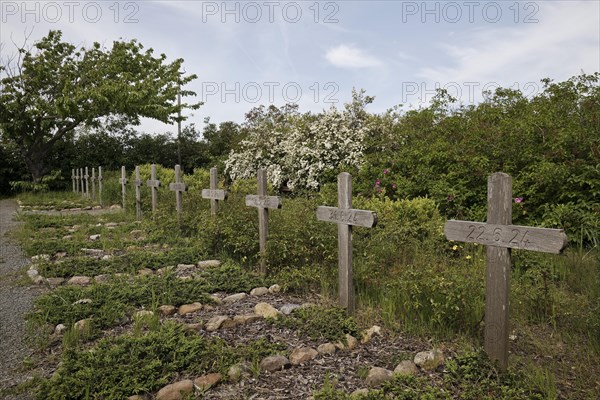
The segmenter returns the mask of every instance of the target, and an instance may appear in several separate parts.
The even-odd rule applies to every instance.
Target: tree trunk
[[[39,149],[38,146],[33,146],[29,149],[27,149],[23,146],[19,146],[24,161],[32,178],[34,183],[40,183],[43,176],[48,172],[45,160],[47,153],[47,149]]]

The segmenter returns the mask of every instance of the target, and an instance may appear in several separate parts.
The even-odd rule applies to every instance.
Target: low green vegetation
[[[122,399],[134,394],[150,393],[169,383],[173,378],[183,376],[197,376],[212,372],[219,372],[225,374],[230,366],[243,361],[257,363],[261,358],[282,351],[281,345],[273,344],[263,339],[234,347],[230,346],[218,339],[206,338],[194,333],[186,332],[182,325],[167,322],[150,331],[102,339],[89,350],[67,349],[62,356],[62,363],[51,379],[42,381],[37,390],[36,397],[41,400],[70,399]]]
[[[273,321],[276,325],[289,328],[296,330],[299,334],[305,337],[309,337],[314,340],[325,340],[333,342],[340,341],[345,342],[345,335],[348,334],[358,338],[359,329],[357,324],[352,317],[347,316],[345,310],[338,308],[326,308],[319,306],[310,306],[295,309],[289,316],[279,319]]]

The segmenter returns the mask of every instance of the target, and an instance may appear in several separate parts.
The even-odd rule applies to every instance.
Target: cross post
[[[563,229],[551,229],[512,225],[512,178],[504,173],[494,173],[488,178],[487,211],[487,223],[451,220],[446,222],[444,230],[447,240],[475,243],[486,245],[486,281],[485,304],[485,332],[484,347],[490,359],[497,361],[502,369],[506,369],[508,365],[510,277],[511,271],[511,248],[559,254],[566,246],[568,241]]]
[[[127,209],[126,208],[126,187],[128,180],[126,174],[126,167],[122,165],[121,170],[121,177],[119,180],[120,185],[121,183],[122,193],[122,202],[123,210]]]
[[[218,209],[218,201],[226,200],[227,196],[227,191],[218,189],[217,167],[210,168],[210,189],[202,189],[202,198],[211,200],[211,215],[216,216]]]
[[[90,197],[89,184],[89,173],[87,165],[85,168],[84,183],[85,181],[85,197],[88,198]]]
[[[135,190],[136,214],[137,220],[141,219],[142,215],[141,204],[141,188],[142,182],[140,178],[140,167],[136,165],[135,170],[135,178],[134,182]]]
[[[258,208],[259,224],[259,239],[260,267],[260,271],[263,275],[266,271],[266,242],[268,235],[268,209],[280,209],[282,205],[280,197],[276,196],[267,196],[267,182],[266,171],[263,169],[259,169],[257,175],[258,191],[258,195],[247,195],[245,199],[246,206]]]
[[[161,182],[157,179],[156,172],[156,165],[152,163],[151,168],[151,179],[147,181],[147,186],[151,188],[152,202],[152,212],[155,213],[157,209],[157,205],[158,187],[160,186]]]
[[[103,205],[102,200],[102,179],[103,181],[102,172],[102,168],[100,165],[98,168],[98,188],[99,202],[101,207]]]
[[[75,193],[79,193],[80,190],[79,185],[79,174],[78,169],[74,169],[74,181]]]
[[[338,226],[338,264],[339,292],[340,306],[346,309],[349,315],[353,315],[355,311],[355,303],[353,281],[352,258],[352,226],[374,227],[377,222],[377,216],[375,212],[364,210],[352,209],[352,177],[348,172],[343,172],[338,175],[338,207],[333,207],[319,206],[316,213],[318,220],[336,223]]]
[[[85,188],[84,173],[84,169],[82,168],[79,169],[79,173],[81,192],[82,196],[85,197]]]
[[[75,179],[76,179],[75,175],[75,171],[76,170],[72,169],[72,176],[71,174],[72,182],[72,189],[73,193],[76,193],[76,186]]]
[[[177,211],[179,224],[181,225],[181,215],[183,211],[183,192],[187,191],[187,185],[182,181],[181,172],[181,168],[178,163],[175,167],[175,177],[176,183],[169,183],[169,189],[175,192],[176,196],[176,209]]]
[[[96,198],[96,185],[95,187],[96,175],[95,169],[93,166],[91,170],[92,172],[91,178],[92,190],[92,198],[95,202]]]

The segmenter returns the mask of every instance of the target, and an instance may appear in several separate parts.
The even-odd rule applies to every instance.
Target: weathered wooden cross
[[[175,192],[176,196],[176,207],[178,218],[179,223],[181,226],[181,215],[183,211],[183,192],[187,191],[187,186],[182,180],[181,173],[181,169],[180,165],[175,165],[175,177],[176,183],[169,183],[169,189]]]
[[[82,196],[85,196],[85,185],[83,168],[79,168],[79,175],[81,192]]]
[[[72,177],[71,175],[72,181],[72,189],[73,193],[76,193],[76,180],[75,169],[72,169]]]
[[[151,179],[147,181],[147,186],[151,188],[152,202],[152,213],[156,212],[157,206],[158,187],[160,187],[161,182],[157,179],[156,174],[156,165],[152,163],[151,168]]]
[[[103,181],[102,172],[102,168],[100,165],[98,168],[98,193],[99,197],[98,199],[101,206],[103,205],[102,200],[102,179]]]
[[[78,193],[79,193],[80,190],[79,185],[79,176],[78,169],[74,169],[74,182],[75,192]]]
[[[124,211],[126,208],[126,186],[128,181],[126,173],[126,167],[122,165],[121,172],[121,177],[119,180],[120,185],[121,183],[122,195],[122,205]]]
[[[85,168],[84,183],[85,181],[85,190],[84,195],[86,198],[90,198],[89,181],[89,173],[87,165]]]
[[[137,220],[141,219],[142,215],[141,204],[141,190],[142,182],[140,178],[140,167],[136,165],[135,170],[135,178],[134,182],[135,190],[136,214]]]
[[[218,201],[224,201],[227,197],[227,191],[218,189],[217,169],[218,168],[214,167],[210,169],[210,189],[202,189],[202,198],[211,200],[211,215],[216,215],[218,208]]]
[[[319,206],[316,211],[317,219],[323,221],[332,222],[338,224],[338,266],[340,306],[346,309],[349,315],[354,314],[355,308],[352,263],[352,225],[367,227],[369,228],[375,226],[377,222],[377,216],[375,212],[366,210],[352,209],[352,176],[346,172],[338,174],[338,207]]]
[[[509,324],[509,299],[511,264],[511,248],[558,254],[567,244],[567,237],[562,229],[551,229],[512,225],[512,178],[504,173],[495,173],[488,178],[487,211],[487,223],[451,220],[445,223],[445,236],[449,240],[483,244],[487,246],[486,265],[485,340],[484,348],[492,360],[497,360],[501,368],[506,369],[508,364]]]
[[[280,209],[282,205],[280,197],[276,196],[267,196],[267,182],[266,171],[263,169],[259,169],[257,175],[258,191],[258,195],[247,195],[245,199],[246,206],[258,208],[259,224],[259,249],[261,261],[260,264],[260,269],[263,274],[266,272],[266,242],[268,235],[268,209]]]
[[[96,198],[96,185],[95,187],[96,178],[95,167],[92,167],[91,172],[92,170],[91,178],[92,194],[92,198],[95,202]]]

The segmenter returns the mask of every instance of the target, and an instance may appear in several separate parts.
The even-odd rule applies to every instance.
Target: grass
[[[311,306],[295,309],[288,317],[279,319],[272,321],[276,325],[296,330],[298,334],[305,337],[309,337],[314,340],[326,340],[332,342],[345,341],[345,334],[350,334],[358,339],[359,328],[353,318],[347,316],[345,310],[338,308],[327,308],[319,306]]]

